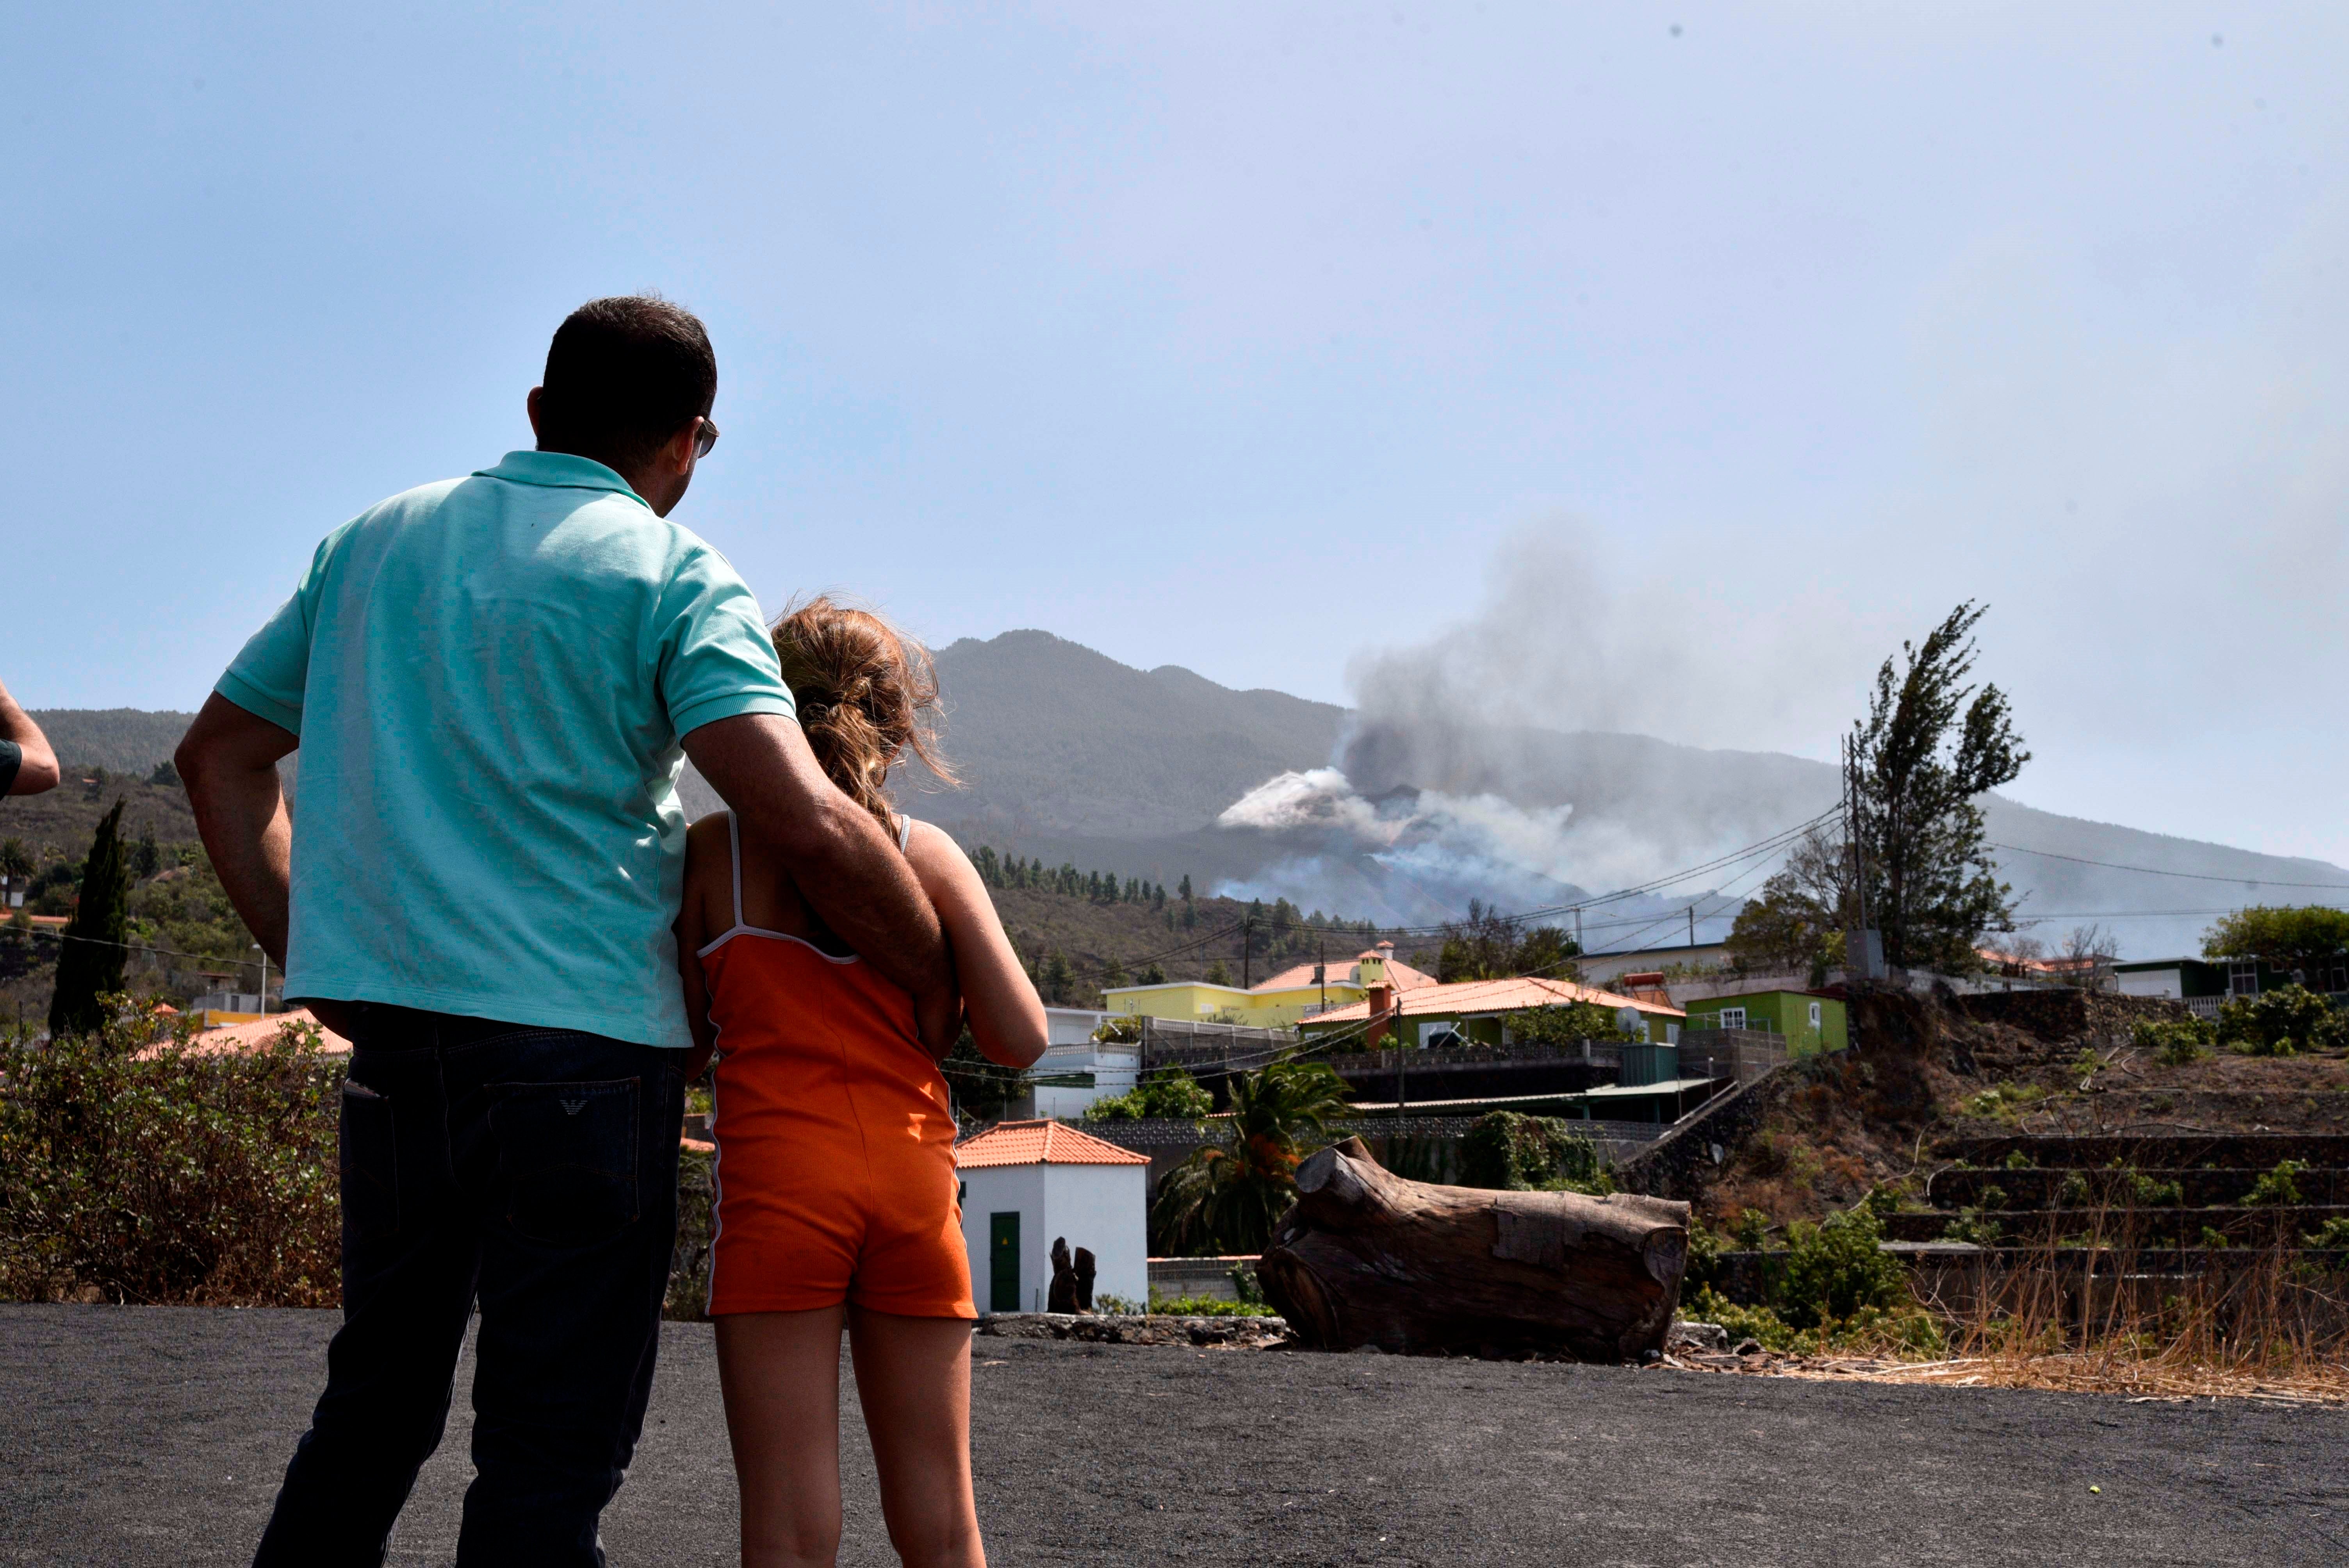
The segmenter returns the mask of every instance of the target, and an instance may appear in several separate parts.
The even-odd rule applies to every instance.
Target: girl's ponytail
[[[771,632],[784,680],[798,704],[800,723],[819,762],[834,783],[895,834],[895,820],[886,791],[887,776],[902,753],[908,749],[945,783],[958,781],[936,748],[939,696],[934,663],[927,650],[872,612],[840,605],[827,596],[819,596],[787,612]]]

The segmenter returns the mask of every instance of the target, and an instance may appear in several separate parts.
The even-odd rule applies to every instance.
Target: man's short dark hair
[[[659,298],[614,295],[591,301],[572,313],[554,335],[546,361],[539,407],[540,448],[587,457],[625,471],[643,466],[690,420],[711,411],[717,382],[716,359],[703,324],[690,312]]]

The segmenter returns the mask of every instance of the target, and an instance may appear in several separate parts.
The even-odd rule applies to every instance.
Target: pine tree
[[[100,995],[123,990],[129,873],[119,831],[124,802],[120,798],[98,826],[84,868],[78,901],[65,933],[48,1020],[51,1037],[97,1032],[105,1021]]]
[[[1186,872],[1181,880],[1179,886],[1179,895],[1186,904],[1191,903],[1194,898],[1192,882],[1189,876]]]
[[[2007,696],[1994,685],[1967,685],[1978,652],[1971,633],[1985,611],[1971,601],[1961,604],[1920,645],[1904,644],[1905,670],[1883,661],[1867,719],[1855,724],[1851,743],[1858,763],[1868,917],[1882,932],[1884,960],[1894,966],[1961,972],[1979,966],[1977,949],[1985,932],[2013,928],[2012,889],[1999,881],[1978,799],[2015,778],[2031,757],[2012,727]]]
[[[1073,983],[1073,973],[1064,955],[1056,949],[1049,954],[1045,963],[1041,984],[1047,1000],[1056,1004],[1066,1004]]]

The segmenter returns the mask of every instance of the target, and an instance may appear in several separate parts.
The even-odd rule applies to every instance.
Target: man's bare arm
[[[3,793],[31,796],[55,788],[60,780],[60,769],[52,749],[42,731],[8,694],[4,685],[0,686],[0,740],[15,742],[22,753],[16,779]]]
[[[903,856],[874,818],[838,789],[822,770],[796,722],[772,715],[744,715],[703,725],[684,737],[683,747],[706,780],[736,812],[750,833],[780,853],[806,901],[829,926],[887,978],[921,999],[954,986],[953,966],[938,917]]]
[[[189,795],[202,839],[228,898],[269,957],[284,969],[289,921],[290,881],[290,822],[275,764],[299,744],[295,736],[214,693],[208,699],[176,751],[174,762]]]

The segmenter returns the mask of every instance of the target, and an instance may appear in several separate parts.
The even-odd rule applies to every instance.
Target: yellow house
[[[1346,965],[1298,965],[1248,988],[1195,981],[1123,986],[1105,991],[1107,1009],[1114,1015],[1143,1016],[1182,1021],[1215,1021],[1268,1027],[1287,1026],[1311,1014],[1367,1001],[1371,987],[1383,986],[1407,991],[1435,983],[1433,978],[1393,959],[1392,943],[1382,943]]]

